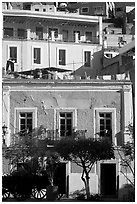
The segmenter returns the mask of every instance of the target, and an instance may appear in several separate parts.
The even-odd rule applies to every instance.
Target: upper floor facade
[[[83,16],[67,14],[53,13],[45,13],[33,11],[19,10],[3,10],[3,37],[2,44],[3,48],[2,57],[2,66],[6,71],[6,66],[7,60],[11,59],[14,60],[14,70],[16,72],[38,68],[53,67],[62,68],[62,69],[74,71],[79,68],[84,67],[84,69],[93,70],[93,64],[98,63],[98,68],[100,65],[100,61],[99,64],[97,58],[93,59],[93,54],[99,52],[102,48],[102,18],[94,16]]]

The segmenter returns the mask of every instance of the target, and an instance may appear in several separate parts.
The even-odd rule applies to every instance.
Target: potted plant
[[[54,183],[54,176],[56,169],[57,168],[60,161],[59,158],[58,154],[55,152],[49,151],[47,152],[46,167],[46,171],[48,175],[48,177],[50,184],[51,185],[47,186],[47,200],[50,201],[56,200],[56,199],[58,195],[58,185],[57,187]]]

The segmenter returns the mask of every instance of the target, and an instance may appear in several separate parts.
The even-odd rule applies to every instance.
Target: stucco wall
[[[93,76],[98,74],[98,70],[102,67],[100,57],[101,59],[101,55],[100,51],[101,49],[102,48],[97,45],[90,44],[72,43],[51,42],[43,41],[17,41],[5,40],[3,42],[2,63],[2,67],[6,68],[6,64],[7,60],[9,57],[9,46],[16,46],[17,48],[17,62],[15,65],[15,71],[20,71],[29,70],[37,68],[55,67],[74,71],[78,69],[79,71],[83,70],[83,76],[86,73]],[[39,47],[37,48],[41,48],[41,63],[39,64],[34,64],[33,61],[33,49]],[[65,49],[66,51],[66,65],[62,66],[63,65],[59,65],[59,49]],[[92,56],[91,59],[91,66],[89,67],[84,67],[84,51],[90,51]]]
[[[86,134],[87,134],[87,136],[93,137],[94,135],[94,114],[95,108],[116,108],[116,131],[119,132],[120,130],[121,116],[120,112],[121,108],[121,99],[120,92],[108,91],[103,92],[97,91],[61,91],[19,91],[13,92],[11,92],[10,99],[11,106],[10,107],[10,112],[11,116],[10,119],[12,134],[15,124],[15,108],[23,108],[27,107],[31,108],[33,107],[37,107],[37,127],[41,126],[39,125],[43,125],[47,128],[50,129],[54,129],[54,123],[55,119],[54,112],[55,109],[63,108],[76,109],[77,111],[77,129],[84,129],[88,130]]]

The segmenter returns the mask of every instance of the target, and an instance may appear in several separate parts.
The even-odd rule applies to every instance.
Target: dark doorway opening
[[[66,163],[60,163],[56,169],[54,177],[54,184],[58,186],[59,190],[59,194],[66,194]]]
[[[108,164],[104,163],[106,164],[101,164],[101,194],[104,196],[116,196],[116,164],[112,163],[114,164],[109,164],[111,163]]]

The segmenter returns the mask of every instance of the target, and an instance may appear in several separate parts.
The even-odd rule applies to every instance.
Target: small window
[[[19,124],[20,132],[22,132],[22,133],[26,131],[26,130],[30,132],[32,132],[33,120],[32,115],[34,114],[31,112],[21,112],[19,116]]]
[[[39,9],[35,9],[35,11],[39,11]]]
[[[43,12],[46,12],[46,9],[43,9]]]
[[[13,37],[13,28],[4,28],[4,37]]]
[[[84,66],[89,67],[90,67],[90,65],[91,61],[90,63],[91,57],[91,52],[89,51],[85,51],[84,54]]]
[[[51,39],[51,31],[56,31],[54,33],[54,37],[57,38],[58,38],[58,29],[56,28],[49,28],[49,36]]]
[[[20,38],[25,38],[25,30],[23,29],[18,29],[17,31],[19,39]]]
[[[66,50],[60,49],[59,52],[59,65],[66,65]]]
[[[17,47],[9,47],[9,58],[15,62],[16,64],[17,62]]]
[[[41,62],[40,58],[41,56],[41,49],[39,48],[34,48],[34,63],[36,64],[40,64]]]
[[[89,11],[89,7],[83,7],[82,9],[81,7],[81,12],[84,13],[88,13]]]
[[[105,55],[104,53],[105,57],[109,58],[110,59],[114,56],[110,53],[105,53]]]
[[[43,28],[41,27],[36,27],[36,35],[40,41],[40,39],[43,39]]]
[[[104,15],[104,8],[101,6],[96,6],[98,7],[94,7],[94,15],[100,15],[100,16]]]
[[[31,10],[31,3],[23,3],[23,10]]]
[[[86,41],[90,41],[91,43],[92,39],[92,32],[86,32]]]
[[[100,137],[109,137],[112,141],[112,113],[107,112],[107,113],[102,112],[104,113],[99,113],[99,117],[100,131]]]
[[[60,123],[60,136],[62,137],[67,136],[71,136],[72,134],[72,112],[67,112],[69,113],[65,112],[61,112],[59,117]]]

